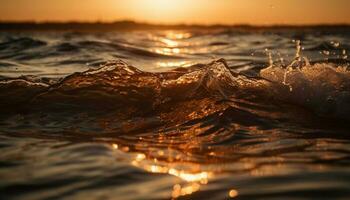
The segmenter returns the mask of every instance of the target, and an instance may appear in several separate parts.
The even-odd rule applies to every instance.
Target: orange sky
[[[308,24],[331,23],[350,23],[350,0],[0,0],[0,20],[14,20],[18,21],[23,20],[48,21],[95,21],[133,20],[145,22],[162,23],[184,23],[211,24],[215,23],[228,24],[257,24],[261,25],[274,24]]]

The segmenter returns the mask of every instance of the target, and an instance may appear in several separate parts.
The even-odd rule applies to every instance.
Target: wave
[[[313,65],[309,64],[299,67],[289,67],[285,68],[272,66],[261,71],[261,76],[276,83],[285,85],[289,87],[291,91],[280,97],[285,101],[311,109],[320,115],[344,119],[350,119],[349,115],[350,111],[350,73],[346,66],[337,66],[333,64],[325,63],[317,63]]]
[[[15,38],[9,37],[0,44],[0,58],[6,60],[13,60],[21,62],[26,62],[32,60],[36,60],[38,61],[48,59],[54,59],[51,61],[57,65],[62,58],[67,57],[75,60],[70,56],[76,55],[84,59],[88,59],[92,57],[95,59],[97,58],[90,55],[98,52],[107,52],[117,56],[119,58],[137,57],[141,59],[150,58],[168,59],[170,58],[175,59],[184,58],[179,55],[168,55],[157,52],[149,48],[141,46],[137,46],[129,44],[124,41],[115,40],[109,41],[99,41],[86,38],[80,41],[72,40],[71,41],[57,42],[51,39],[53,41],[44,41],[45,39],[40,40],[30,37],[21,37]],[[87,63],[88,61],[82,61],[82,63]],[[70,53],[69,57],[66,53]],[[58,63],[54,62],[58,60]]]
[[[27,37],[21,37],[19,38],[12,38],[0,44],[0,51],[12,51],[10,52],[16,51],[20,51],[28,49],[35,48],[43,46],[45,46],[47,43],[43,41]]]
[[[214,115],[223,115],[241,124],[254,123],[266,126],[271,122],[263,124],[264,120],[273,118],[291,121],[300,121],[304,119],[295,119],[311,111],[314,117],[324,117],[343,120],[349,120],[350,106],[350,73],[346,66],[339,66],[323,63],[293,67],[271,66],[260,71],[261,76],[251,77],[237,73],[231,71],[223,58],[204,65],[195,65],[186,69],[182,68],[167,72],[157,73],[144,72],[120,60],[107,62],[98,69],[73,74],[61,80],[26,77],[2,80],[0,84],[0,99],[2,110],[9,112],[20,109],[32,112],[78,113],[87,112],[97,115],[108,115],[112,113],[119,113],[115,118],[122,122],[133,121],[132,125],[138,124],[156,124],[164,128],[175,125],[190,123],[194,120],[210,118]]]

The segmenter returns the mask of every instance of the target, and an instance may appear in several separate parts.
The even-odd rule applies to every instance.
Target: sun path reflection
[[[148,39],[157,43],[159,43],[159,46],[155,46],[152,50],[154,52],[161,55],[174,56],[178,55],[182,53],[187,53],[189,49],[187,47],[191,44],[182,40],[187,39],[193,36],[189,33],[187,32],[169,31],[168,31],[161,35],[148,34]]]
[[[191,64],[191,63],[184,61],[170,61],[168,62],[158,62],[157,65],[161,67],[167,68],[172,67],[183,67],[190,66]]]
[[[208,184],[209,179],[213,177],[213,173],[208,171],[204,171],[198,170],[198,166],[192,166],[195,170],[191,171],[191,170],[185,171],[187,170],[178,169],[175,167],[175,163],[171,163],[161,162],[156,159],[149,159],[145,154],[141,153],[130,153],[129,148],[123,147],[115,143],[111,145],[114,150],[118,151],[118,153],[129,153],[128,157],[131,157],[130,164],[136,167],[148,171],[146,172],[161,174],[168,174],[179,178],[185,182],[179,183],[174,184],[173,189],[171,192],[171,197],[175,199],[182,196],[190,195],[200,190],[201,186]],[[163,154],[165,153],[159,150],[158,154]]]
[[[209,59],[208,54],[218,50],[223,47],[219,45],[209,45],[213,41],[207,40],[197,40],[193,33],[186,31],[182,31],[174,30],[172,31],[165,31],[150,33],[146,35],[147,39],[146,40],[151,42],[148,50],[160,56],[153,59],[157,68],[158,69],[171,68],[188,67],[197,63]]]

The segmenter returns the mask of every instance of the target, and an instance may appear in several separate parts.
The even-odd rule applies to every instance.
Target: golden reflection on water
[[[113,149],[118,149],[119,145],[118,147],[118,144],[112,144]]]
[[[185,61],[180,61],[176,62],[171,61],[169,62],[159,62],[156,64],[160,67],[166,68],[173,67],[184,67],[188,65],[189,63]]]
[[[149,39],[153,41],[159,42],[163,44],[167,47],[175,47],[179,46],[179,42],[176,40],[180,40],[179,39],[175,37],[171,37],[169,38],[167,37],[157,36],[150,34],[148,35],[148,39]]]
[[[178,177],[186,182],[187,183],[182,186],[179,184],[175,184],[173,188],[173,190],[171,194],[173,198],[177,198],[181,196],[184,196],[189,195],[200,190],[201,185],[207,184],[209,179],[212,175],[210,172],[205,172],[205,171],[194,173],[187,172],[170,167],[166,166],[157,165],[158,161],[159,160],[153,160],[154,164],[142,164],[141,162],[146,159],[146,155],[142,154],[137,154],[134,159],[131,163],[132,165],[143,169],[151,173],[159,173],[172,175]]]
[[[147,157],[143,154],[137,154],[136,159],[135,157],[135,161],[139,162],[145,159]]]
[[[213,175],[209,172],[202,171],[194,173],[188,172],[181,170],[168,166],[166,166],[166,164],[162,166],[157,164],[158,162],[156,159],[153,164],[142,164],[141,161],[145,159],[145,155],[141,154],[137,154],[137,155],[133,161],[132,160],[132,165],[143,168],[145,170],[152,173],[160,173],[167,174],[178,177],[186,182],[187,183],[183,185],[177,184],[174,185],[173,190],[171,194],[173,198],[177,198],[181,196],[191,195],[191,194],[200,190],[201,185],[206,184],[207,184],[209,179],[209,178]]]
[[[154,51],[159,54],[164,55],[176,55],[182,53],[182,50],[179,48],[156,48]]]
[[[238,191],[233,189],[229,191],[229,197],[234,198],[238,196]]]
[[[133,156],[131,161],[131,165],[145,170],[150,173],[167,174],[177,177],[186,182],[179,184],[175,184],[171,193],[172,198],[177,198],[181,196],[191,195],[193,193],[199,191],[202,185],[208,184],[209,179],[213,177],[213,175],[211,172],[196,170],[196,172],[189,172],[184,170],[180,170],[170,166],[175,163],[160,163],[156,158],[152,159],[147,159],[146,155],[142,153],[138,153]],[[122,147],[117,144],[112,144],[112,149],[120,151],[127,153],[125,150],[126,146]],[[157,153],[160,155],[164,155],[164,151],[159,150]],[[192,167],[197,168],[197,165]],[[129,156],[132,156],[131,152]]]
[[[207,184],[210,177],[213,175],[209,172],[204,171],[195,173],[188,172],[181,170],[176,169],[171,167],[158,165],[156,164],[141,164],[140,162],[145,159],[144,155],[140,157],[140,154],[138,154],[135,159],[131,162],[132,165],[143,168],[145,170],[152,173],[165,173],[178,177],[187,182],[197,182],[203,184]]]
[[[168,31],[166,34],[166,38],[168,38],[174,40],[188,39],[188,38],[192,37],[192,34],[188,32],[180,32]]]
[[[151,51],[157,54],[171,57],[175,58],[180,58],[183,60],[185,59],[181,57],[186,57],[190,55],[195,55],[203,53],[204,54],[221,49],[221,46],[213,46],[209,47],[207,43],[209,41],[205,41],[187,40],[187,39],[192,37],[192,34],[184,31],[183,32],[179,31],[168,31],[161,34],[148,34],[148,39],[152,41],[152,42],[157,45],[150,47],[150,51]],[[179,63],[172,63],[170,62],[168,63],[165,62],[157,66],[162,67],[166,67],[170,66],[179,67],[182,65]]]
[[[182,47],[189,45],[188,44],[188,43],[181,40],[188,38],[192,36],[190,33],[185,32],[181,32],[167,31],[164,36],[157,36],[150,34],[148,36],[149,39],[160,43],[160,47],[156,47],[152,50],[156,53],[163,55],[168,55],[168,56],[181,54],[182,53],[187,53],[188,49]]]
[[[175,198],[177,198],[181,196],[191,195],[191,194],[200,190],[200,184],[196,183],[192,183],[186,186],[182,186],[179,184],[174,185],[172,193],[172,197]]]
[[[179,46],[179,42],[177,42],[177,41],[165,38],[159,38],[159,41],[165,44],[166,44],[167,47],[175,47]]]

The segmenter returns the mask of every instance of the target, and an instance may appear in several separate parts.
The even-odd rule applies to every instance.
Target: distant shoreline
[[[303,30],[314,29],[329,31],[334,30],[343,30],[350,31],[350,24],[328,24],[306,25],[248,25],[244,24],[230,25],[224,25],[220,24],[212,25],[187,24],[167,25],[158,24],[142,23],[131,21],[102,22],[30,22],[32,21],[24,22],[0,21],[0,31],[98,31],[137,30],[174,30],[193,29],[204,30],[227,29],[233,29],[250,31],[263,30],[280,30],[299,29]]]

